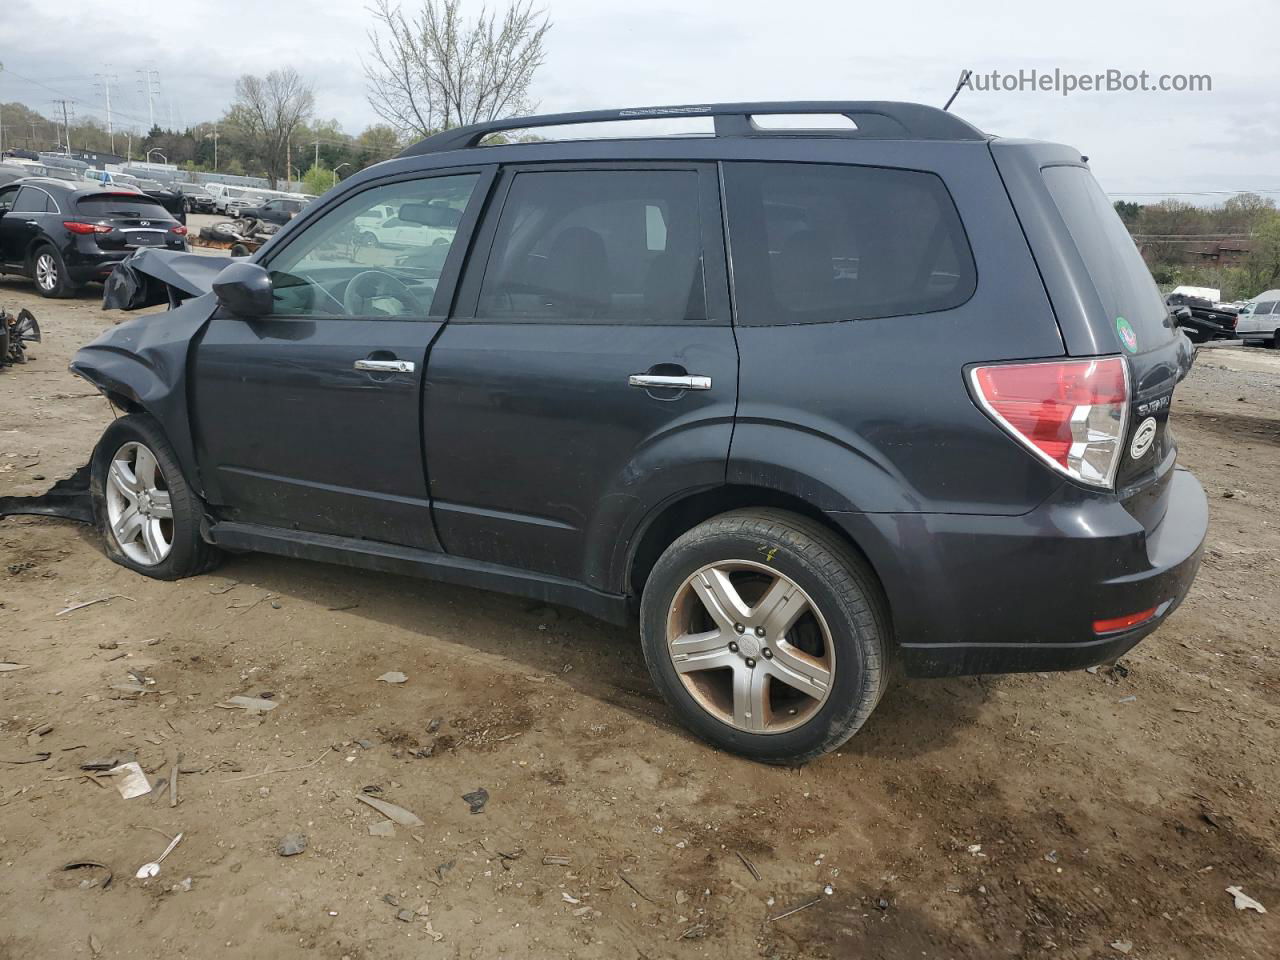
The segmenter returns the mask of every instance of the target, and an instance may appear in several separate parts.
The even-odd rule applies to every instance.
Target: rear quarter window
[[[1122,317],[1132,326],[1143,347],[1165,342],[1175,337],[1174,326],[1167,322],[1168,310],[1142,257],[1115,209],[1087,168],[1074,165],[1044,167],[1042,176],[1089,274],[1107,316],[1108,325],[1117,324]]]
[[[790,163],[727,163],[724,174],[738,323],[753,325],[816,323],[929,313],[956,307],[971,298],[976,286],[976,268],[958,212],[940,177],[926,172],[846,165]]]

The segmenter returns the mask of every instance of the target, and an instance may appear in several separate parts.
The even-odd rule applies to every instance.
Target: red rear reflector
[[[109,233],[114,228],[106,224],[95,224],[83,222],[71,221],[64,221],[63,226],[72,233],[84,235],[97,233],[102,234]]]
[[[1101,619],[1093,621],[1093,629],[1096,635],[1125,630],[1137,626],[1153,618],[1158,608],[1153,606],[1152,608],[1124,616],[1107,619]]]
[[[1092,359],[993,365],[973,368],[970,381],[980,405],[1009,433],[1049,465],[1076,480],[1096,486],[1110,488],[1121,456],[1128,418],[1128,367],[1121,356]]]
[[[188,228],[183,225],[179,225],[170,229],[170,232],[184,237],[188,232]]]

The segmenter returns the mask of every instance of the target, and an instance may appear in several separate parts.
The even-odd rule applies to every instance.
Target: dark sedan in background
[[[140,248],[153,247],[185,251],[187,230],[158,201],[143,194],[97,187],[55,179],[28,177],[0,187],[0,273],[32,277],[42,297],[70,297],[87,282],[104,280],[118,262]]]
[[[259,206],[243,208],[239,212],[239,216],[243,218],[252,218],[280,225],[284,225],[300,213],[309,201],[287,197],[276,197],[268,200]]]

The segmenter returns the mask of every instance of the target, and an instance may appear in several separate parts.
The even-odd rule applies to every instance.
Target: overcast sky
[[[552,21],[547,61],[532,91],[543,111],[735,100],[792,99],[901,99],[942,105],[965,67],[981,72],[1032,69],[1090,74],[1107,71],[1210,74],[1212,93],[1001,93],[961,92],[953,110],[990,133],[1065,141],[1087,153],[1105,189],[1114,193],[1180,193],[1266,189],[1280,201],[1280,55],[1275,51],[1280,4],[1272,0],[1178,0],[1036,4],[831,0],[705,2],[546,0]],[[104,103],[93,74],[114,74],[113,104],[118,124],[146,127],[147,104],[135,71],[142,66],[160,71],[154,116],[163,125],[214,119],[230,101],[236,76],[290,64],[315,83],[318,116],[335,118],[352,134],[376,120],[366,100],[362,66],[371,19],[360,2],[319,4],[314,0],[128,0],[124,2],[5,0],[0,25],[0,102],[18,100],[49,114],[55,97],[73,98],[77,115],[103,117]]]

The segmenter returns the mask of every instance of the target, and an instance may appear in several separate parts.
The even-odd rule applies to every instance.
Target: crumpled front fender
[[[77,352],[69,365],[72,372],[94,385],[117,407],[129,412],[147,412],[159,422],[178,457],[187,481],[203,495],[203,486],[195,455],[187,397],[187,369],[192,347],[217,305],[212,294],[186,301],[180,308],[163,313],[136,317],[107,331]]]

